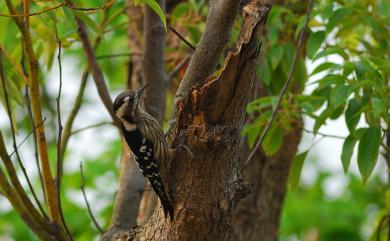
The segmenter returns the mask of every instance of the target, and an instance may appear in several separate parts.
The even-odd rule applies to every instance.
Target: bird
[[[120,121],[123,135],[128,145],[141,172],[150,182],[153,189],[159,198],[163,208],[165,218],[167,218],[168,213],[172,222],[173,221],[174,211],[173,207],[165,189],[164,185],[159,172],[159,163],[169,162],[171,153],[165,138],[164,133],[157,120],[149,114],[141,107],[140,102],[142,96],[147,85],[143,85],[138,90],[126,90],[120,93],[115,99],[113,105],[113,110],[114,114]]]

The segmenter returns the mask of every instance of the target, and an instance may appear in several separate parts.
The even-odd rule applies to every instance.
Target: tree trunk
[[[203,85],[193,86],[189,94],[184,97],[177,105],[179,115],[173,134],[172,143],[175,147],[185,144],[192,152],[176,148],[174,156],[170,163],[162,165],[162,177],[169,189],[169,194],[175,209],[174,222],[164,218],[161,208],[157,208],[150,220],[144,225],[133,230],[118,234],[113,240],[178,240],[208,240],[213,241],[227,240],[230,228],[232,213],[237,204],[249,191],[249,187],[239,176],[238,163],[240,148],[241,131],[244,123],[245,107],[248,101],[248,94],[253,87],[255,69],[260,57],[259,47],[261,32],[267,18],[270,6],[268,1],[255,1],[246,7],[237,52],[228,54],[224,68],[218,78],[208,78]]]

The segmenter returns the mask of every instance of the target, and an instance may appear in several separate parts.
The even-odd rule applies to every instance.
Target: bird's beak
[[[145,84],[143,85],[137,90],[136,91],[138,97],[141,97],[143,95],[144,91],[148,86],[148,84]]]

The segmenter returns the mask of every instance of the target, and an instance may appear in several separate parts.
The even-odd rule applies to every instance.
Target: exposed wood
[[[220,57],[230,37],[232,27],[237,15],[240,1],[236,0],[215,0],[209,2],[209,10],[206,25],[200,41],[193,56],[190,61],[189,66],[177,91],[175,98],[175,103],[177,103],[187,96],[193,86],[197,84],[203,85],[206,80],[214,71]],[[173,114],[177,114],[177,110],[175,110]]]

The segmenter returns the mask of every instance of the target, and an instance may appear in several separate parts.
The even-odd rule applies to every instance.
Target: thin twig
[[[196,47],[195,47],[187,40],[177,31],[171,26],[169,26],[170,30],[172,30],[182,41],[194,51],[196,50]]]
[[[70,240],[73,240],[73,238],[65,221],[65,220],[62,207],[61,196],[61,191],[62,167],[61,147],[62,133],[63,127],[61,119],[61,112],[60,103],[62,87],[62,64],[61,59],[62,47],[62,43],[58,35],[57,27],[55,25],[55,34],[58,45],[58,55],[57,55],[59,71],[59,87],[57,96],[56,100],[57,110],[58,132],[57,141],[57,166],[56,185],[58,202],[59,206],[59,210],[62,222],[66,232]]]
[[[137,55],[141,56],[143,54],[139,53],[122,53],[118,54],[114,54],[104,55],[100,55],[96,56],[96,59],[103,59],[110,58],[123,57],[127,57]]]
[[[90,71],[92,74],[96,86],[98,90],[98,93],[106,109],[109,113],[113,121],[118,123],[116,124],[119,128],[119,123],[117,119],[113,113],[112,108],[113,103],[109,93],[107,85],[101,69],[97,62],[95,53],[92,45],[89,39],[85,23],[76,17],[76,23],[78,28],[77,32],[80,39],[82,43],[83,49],[89,65]]]
[[[273,111],[271,117],[261,135],[255,146],[249,155],[247,159],[241,169],[241,170],[245,168],[247,166],[265,138],[270,129],[275,118],[282,101],[283,97],[286,92],[288,88],[290,83],[292,82],[292,78],[294,73],[299,54],[301,48],[308,23],[310,19],[311,12],[313,8],[314,2],[314,0],[310,0],[306,15],[306,19],[303,28],[300,33],[298,40],[297,47],[294,55],[293,62],[292,64],[286,81],[282,88],[278,97],[277,102]]]
[[[173,78],[173,77],[177,75],[178,73],[182,68],[184,66],[188,63],[191,58],[191,56],[187,56],[183,58],[176,66],[167,76],[166,81],[168,84]]]
[[[61,157],[64,161],[64,156],[65,152],[71,133],[73,123],[81,107],[82,102],[85,89],[87,83],[90,70],[90,66],[86,65],[82,73],[80,82],[80,86],[76,97],[73,105],[64,126],[61,144],[62,144],[61,149]],[[99,29],[104,30],[107,26],[109,18],[108,17],[108,10],[110,9],[105,9],[103,13],[103,17],[102,21],[99,26]],[[101,34],[98,34],[95,38],[93,42],[93,50],[95,51],[100,43],[101,39]]]
[[[103,121],[103,122],[96,123],[88,126],[83,127],[79,129],[77,129],[71,132],[71,135],[74,135],[79,133],[80,132],[93,128],[99,127],[105,125],[114,125],[114,123],[112,122]]]
[[[65,0],[66,6],[67,7],[73,10],[86,11],[95,11],[105,9],[110,7],[117,1],[115,0],[111,0],[104,4],[104,5],[97,7],[93,7],[87,8],[74,6],[69,0]]]
[[[306,129],[302,129],[306,132],[314,135],[319,135],[319,136],[332,138],[339,139],[343,139],[343,141],[346,137],[341,136],[337,135],[327,134],[319,132],[316,132],[316,133],[313,131]]]
[[[62,126],[61,115],[60,102],[62,87],[62,65],[61,60],[62,44],[58,36],[57,27],[56,29],[56,37],[58,44],[58,55],[57,55],[59,71],[59,85],[58,92],[56,100],[57,110],[58,133],[57,140],[57,178],[56,176],[57,182],[57,188],[58,194],[60,191],[61,180],[62,172],[62,159],[60,154],[61,148],[61,144],[63,125]]]
[[[46,8],[36,12],[31,13],[19,14],[6,14],[0,13],[0,17],[10,17],[14,18],[19,17],[28,17],[40,15],[44,13],[52,11],[62,7],[66,7],[72,9],[72,10],[85,11],[95,11],[104,9],[109,7],[115,3],[116,1],[117,0],[112,0],[107,3],[101,6],[97,7],[86,8],[82,7],[78,7],[74,6],[67,1],[64,2],[55,6]]]
[[[39,15],[47,12],[52,11],[66,5],[66,3],[65,2],[58,5],[51,7],[43,9],[37,12],[25,14],[6,14],[0,13],[0,17],[27,17]]]
[[[23,164],[20,156],[18,150],[18,148],[16,140],[16,136],[15,123],[13,122],[11,108],[8,96],[8,93],[5,81],[5,76],[3,70],[3,62],[2,64],[3,53],[1,49],[0,50],[0,78],[2,82],[5,101],[8,115],[10,123],[12,135],[13,145],[14,151],[16,154],[18,163],[20,166],[22,170],[24,176],[28,184],[30,190],[36,203],[37,204],[40,211],[45,218],[47,218],[47,216],[38,198],[37,197],[26,170]]]
[[[46,120],[46,116],[43,120],[43,122],[38,125],[33,127],[33,131],[32,129],[21,142],[17,145],[16,149],[18,150],[27,140],[31,135],[32,134],[33,134],[36,129],[37,128],[41,125],[43,125]],[[13,154],[15,154],[15,150],[8,156],[11,157],[12,157]]]
[[[95,218],[93,214],[89,203],[86,196],[85,189],[85,181],[83,171],[83,167],[81,161],[80,164],[80,171],[82,184],[81,182],[81,188],[85,202],[87,206],[87,208],[89,215],[95,226],[99,231],[102,235],[104,232]]]

